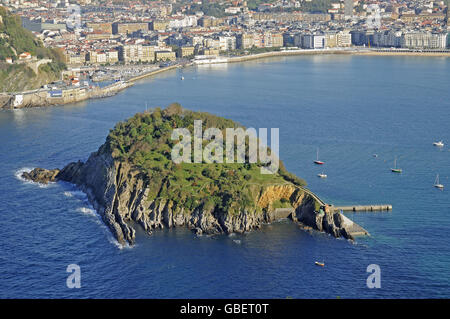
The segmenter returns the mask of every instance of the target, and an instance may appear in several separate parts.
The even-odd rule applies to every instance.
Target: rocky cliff
[[[100,215],[113,234],[121,244],[133,244],[135,240],[135,228],[131,225],[138,224],[149,234],[156,229],[186,226],[198,234],[241,233],[260,228],[262,224],[271,222],[279,217],[275,212],[281,207],[289,212],[288,216],[296,223],[329,233],[336,237],[353,238],[340,214],[332,211],[304,186],[291,182],[292,178],[284,179],[278,175],[264,182],[254,182],[250,177],[246,177],[251,183],[241,185],[238,191],[231,189],[225,193],[214,187],[204,175],[194,176],[190,173],[186,180],[190,181],[193,176],[195,181],[179,190],[177,186],[180,181],[166,172],[162,171],[152,175],[153,171],[146,171],[143,167],[135,164],[130,158],[126,159],[116,156],[110,139],[96,152],[92,153],[86,162],[72,162],[60,170],[36,169],[29,173],[24,173],[23,177],[37,182],[44,183],[61,180],[75,184],[88,195],[89,200]],[[211,183],[215,183],[225,174],[226,179],[235,178],[240,170],[225,170]],[[195,188],[203,180],[202,191],[194,190],[199,197],[192,201],[193,194],[183,192],[188,187]],[[236,205],[237,199],[233,199],[236,194],[241,197],[250,196],[248,203]],[[226,207],[221,200],[226,197],[234,200]],[[210,198],[216,198],[219,193],[219,201],[209,201]],[[171,168],[171,173],[177,168]],[[249,167],[246,173],[251,172]],[[226,183],[223,187],[228,187]]]

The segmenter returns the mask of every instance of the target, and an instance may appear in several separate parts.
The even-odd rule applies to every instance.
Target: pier
[[[391,211],[392,209],[392,205],[388,204],[382,204],[380,205],[363,205],[343,206],[337,206],[333,207],[335,211],[352,212],[374,212],[379,211],[377,212],[386,211]]]

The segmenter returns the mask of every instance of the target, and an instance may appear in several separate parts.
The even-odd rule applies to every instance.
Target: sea
[[[113,97],[60,106],[0,111],[0,298],[387,298],[450,298],[450,57],[413,57],[330,55],[262,58],[242,63],[195,66],[169,71],[143,80]],[[60,182],[44,186],[22,180],[21,173],[36,167],[61,168],[71,161],[84,160],[101,145],[115,124],[149,108],[165,107],[174,101],[191,110],[208,112],[234,120],[247,127],[279,129],[280,156],[287,169],[306,180],[309,188],[327,202],[338,205],[392,204],[392,211],[349,213],[345,215],[366,229],[371,236],[357,238],[354,242],[335,238],[323,233],[304,231],[288,220],[280,220],[249,233],[213,236],[197,236],[185,228],[165,229],[148,236],[138,226],[136,246],[122,246],[113,237],[83,193],[71,184]],[[69,288],[72,263],[80,268],[80,288]],[[445,187],[442,191],[433,187],[437,173]],[[374,266],[377,270],[378,288],[371,285]],[[391,173],[395,158],[401,174]],[[314,165],[318,149],[323,166]],[[438,140],[444,140],[444,147],[432,146]],[[328,176],[325,180],[316,176],[322,172]],[[315,266],[316,261],[325,262],[325,267]]]

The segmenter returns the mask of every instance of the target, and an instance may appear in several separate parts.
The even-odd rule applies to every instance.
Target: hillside
[[[91,203],[119,242],[133,244],[135,240],[135,226],[140,225],[149,235],[155,229],[185,226],[200,234],[240,233],[260,228],[264,224],[280,218],[290,217],[294,222],[331,234],[336,237],[352,238],[350,227],[341,214],[327,207],[319,198],[304,187],[305,181],[286,171],[281,162],[275,174],[261,174],[262,162],[250,163],[186,163],[174,164],[171,156],[173,148],[179,141],[170,139],[174,128],[186,128],[193,136],[194,120],[202,120],[202,132],[213,126],[222,131],[226,128],[241,127],[235,122],[206,113],[184,110],[176,103],[163,110],[157,109],[153,112],[139,113],[125,122],[118,123],[108,136],[105,143],[84,162],[71,162],[62,169],[47,170],[39,168],[23,173],[22,177],[35,182],[46,183],[60,180],[75,184],[86,193]],[[244,154],[249,155],[247,147]]]
[[[61,75],[61,71],[65,69],[64,59],[62,53],[56,49],[45,48],[40,40],[35,37],[32,33],[21,26],[21,21],[20,17],[10,14],[4,7],[0,7],[0,92],[4,92],[19,91],[38,88],[44,84],[60,79]],[[26,65],[16,63],[20,54],[26,52],[39,59],[52,59],[52,62],[39,67],[38,75],[30,68]],[[12,65],[5,62],[5,58],[12,58],[14,62]]]
[[[157,110],[150,114],[137,114],[126,122],[119,123],[110,133],[107,140],[107,145],[116,160],[130,163],[144,174],[146,180],[151,181],[152,188],[150,193],[154,196],[161,196],[175,202],[184,202],[186,207],[191,209],[199,205],[204,205],[225,211],[237,213],[241,208],[256,209],[252,200],[261,186],[269,184],[284,184],[288,182],[292,182],[299,186],[305,186],[307,182],[286,171],[282,163],[277,174],[261,174],[260,169],[263,164],[259,162],[254,164],[244,163],[188,163],[174,164],[171,157],[171,150],[176,143],[171,138],[171,133],[174,128],[189,128],[193,136],[193,119],[202,120],[204,128],[214,127],[220,129],[225,138],[225,128],[241,127],[232,121],[206,113],[201,113],[184,110],[177,104],[173,104],[163,111]],[[246,158],[248,158],[248,144],[246,146]],[[203,142],[203,147],[210,142]]]

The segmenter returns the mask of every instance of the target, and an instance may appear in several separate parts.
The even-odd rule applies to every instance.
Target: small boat
[[[322,172],[323,173],[319,173],[317,176],[321,178],[327,178],[327,175]]]
[[[375,158],[379,156],[377,154],[373,154],[373,158],[374,156]]]
[[[394,164],[394,168],[391,168],[391,171],[395,173],[402,173],[402,169],[401,168],[397,168],[396,162],[397,160],[395,157]]]
[[[324,164],[324,162],[319,160],[319,149],[317,149],[316,160],[314,162],[315,164],[322,165]]]
[[[184,80],[184,76],[181,76],[181,80]]]
[[[441,140],[442,141],[434,142],[433,145],[439,147],[443,147],[444,145],[443,141]]]
[[[436,188],[443,189],[444,187],[444,185],[442,184],[440,184],[439,179],[439,174],[437,174],[434,185],[432,185]]]
[[[321,262],[315,261],[315,265],[317,265],[323,267],[325,266],[324,262]]]

